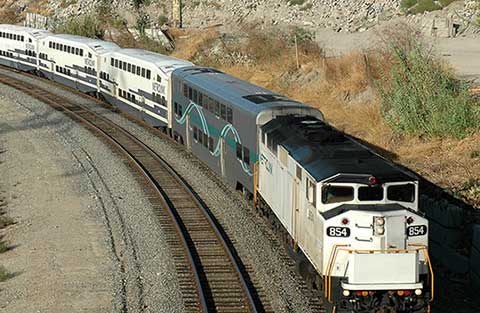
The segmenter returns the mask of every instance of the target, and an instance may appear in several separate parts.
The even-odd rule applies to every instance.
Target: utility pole
[[[181,28],[182,26],[182,1],[180,0],[172,0],[172,6],[173,4],[172,11],[172,18],[173,26],[176,27]]]

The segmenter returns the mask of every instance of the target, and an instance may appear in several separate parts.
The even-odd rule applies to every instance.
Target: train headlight
[[[384,235],[385,231],[384,224],[385,226],[385,218],[383,217],[374,217],[374,227],[375,235]]]
[[[422,290],[420,289],[416,289],[415,291],[415,295],[419,296],[422,295]]]
[[[385,224],[385,220],[384,217],[375,217],[375,225],[379,226],[383,226]]]
[[[350,296],[350,291],[348,290],[343,290],[343,295],[346,297]]]

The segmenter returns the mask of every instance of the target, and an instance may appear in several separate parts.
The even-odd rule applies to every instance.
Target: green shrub
[[[157,19],[159,25],[161,26],[167,23],[169,19],[164,15],[162,15],[158,17],[158,21]]]
[[[410,8],[417,4],[418,0],[402,0],[400,5],[401,7],[404,11],[408,11]]]
[[[104,31],[101,25],[101,20],[98,16],[94,15],[88,15],[80,17],[71,19],[59,24],[58,23],[54,29],[55,33],[69,34],[81,36],[86,37],[102,39],[104,36]]]
[[[415,39],[411,38],[406,42],[391,42],[391,50],[393,57],[393,63],[389,72],[384,79],[389,84],[381,84],[379,89],[382,102],[382,113],[386,120],[396,132],[432,136],[448,136],[460,138],[466,136],[470,130],[480,128],[480,116],[479,107],[474,101],[466,84],[458,80],[437,60],[430,54],[429,50]]]
[[[8,251],[9,247],[8,243],[2,240],[0,240],[0,253],[4,253],[4,252]]]
[[[445,7],[454,2],[458,0],[439,0],[440,5],[443,7]]]
[[[420,14],[425,12],[429,12],[441,9],[442,7],[433,0],[419,0],[417,4],[413,7],[411,8],[411,12],[415,14]]]
[[[4,266],[0,266],[0,282],[3,282],[13,277],[14,275],[12,273],[8,272]]]
[[[305,0],[287,0],[288,5],[295,6],[293,5],[298,5],[298,6],[302,5],[307,1]]]
[[[4,228],[10,225],[14,224],[14,220],[11,218],[7,216],[2,215],[1,217],[0,215],[0,229]]]
[[[150,18],[147,14],[141,13],[143,14],[140,14],[136,21],[136,28],[139,33],[141,37],[145,36],[145,30],[150,27],[151,23]]]

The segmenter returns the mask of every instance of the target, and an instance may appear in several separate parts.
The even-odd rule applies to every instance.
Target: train
[[[114,43],[71,35],[55,34],[42,30],[12,25],[0,25],[0,64],[47,78],[97,97],[161,130],[196,156],[228,184],[252,200],[257,210],[276,230],[310,289],[320,294],[328,313],[429,312],[434,295],[434,275],[428,252],[429,222],[419,208],[419,178],[414,174],[386,160],[363,143],[330,126],[318,109],[214,69],[195,65],[191,62],[139,49],[123,49]]]

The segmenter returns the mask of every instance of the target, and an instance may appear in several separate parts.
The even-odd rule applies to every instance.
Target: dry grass
[[[15,24],[18,22],[18,18],[19,18],[15,10],[16,9],[10,8],[9,7],[7,8],[0,9],[0,24]]]
[[[324,114],[328,122],[343,131],[368,142],[386,151],[391,158],[424,176],[428,179],[446,189],[454,191],[460,197],[471,204],[480,207],[480,182],[477,186],[471,181],[477,181],[480,176],[480,157],[475,157],[479,151],[480,133],[475,133],[461,140],[450,138],[438,138],[428,139],[417,136],[396,134],[386,123],[381,113],[379,96],[376,91],[375,81],[390,69],[392,60],[384,49],[362,53],[354,53],[338,58],[324,59],[321,47],[312,50],[300,49],[300,60],[301,68],[297,70],[294,47],[288,45],[278,36],[273,43],[254,33],[246,44],[236,47],[229,47],[230,51],[235,50],[240,54],[250,55],[253,62],[248,65],[242,64],[213,64],[225,72],[319,108]],[[185,40],[179,38],[177,47],[182,52],[175,52],[176,56],[193,60],[198,52],[206,50],[205,44],[209,44],[217,35],[211,35],[200,38],[195,35],[183,34]]]

